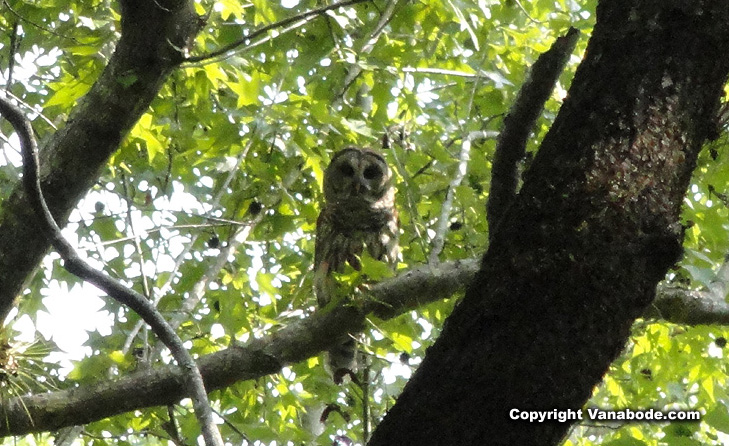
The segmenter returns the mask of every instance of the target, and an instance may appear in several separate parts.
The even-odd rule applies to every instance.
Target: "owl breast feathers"
[[[324,193],[325,201],[317,221],[315,256],[315,266],[318,276],[322,279],[334,271],[341,272],[346,262],[357,270],[361,268],[359,258],[365,246],[373,258],[395,264],[399,253],[398,238],[398,218],[395,206],[395,189],[392,184],[392,173],[383,157],[372,150],[348,147],[334,155],[324,174]],[[330,296],[317,296],[319,301],[329,302]]]

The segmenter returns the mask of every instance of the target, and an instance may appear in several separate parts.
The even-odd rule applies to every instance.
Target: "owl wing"
[[[357,270],[362,268],[358,257],[362,251],[362,241],[351,237],[347,232],[339,229],[334,220],[336,210],[331,206],[324,206],[317,220],[315,247],[315,270],[314,283],[316,296],[320,306],[324,306],[331,301],[336,290],[336,282],[331,275],[332,271],[342,271],[346,262]]]
[[[315,250],[315,268],[324,267],[327,273],[334,271],[342,273],[345,263],[349,263],[355,270],[360,270],[361,266],[358,256],[362,254],[364,240],[358,235],[356,230],[341,223],[341,218],[357,219],[356,215],[339,215],[343,210],[327,205],[322,210],[317,220]]]
[[[388,217],[387,223],[381,228],[379,232],[370,234],[365,241],[367,245],[368,251],[373,258],[386,262],[392,266],[396,265],[399,257],[399,221],[396,208],[393,208],[391,213]]]

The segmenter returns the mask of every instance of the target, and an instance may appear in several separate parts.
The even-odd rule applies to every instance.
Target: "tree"
[[[90,260],[155,302],[196,356],[222,421],[221,434],[232,442],[303,442],[323,428],[323,438],[367,438],[400,389],[453,308],[454,299],[443,301],[477,277],[404,393],[372,437],[372,444],[455,444],[474,442],[556,444],[571,425],[509,421],[505,409],[581,408],[613,360],[622,352],[589,404],[607,408],[701,408],[706,416],[701,423],[629,425],[613,430],[587,423],[574,430],[571,444],[590,444],[590,438],[640,441],[658,433],[667,441],[709,441],[729,426],[721,388],[727,379],[719,358],[727,335],[722,328],[690,325],[724,322],[724,266],[716,273],[729,241],[722,227],[727,171],[720,161],[724,151],[718,102],[726,77],[727,9],[704,1],[690,7],[677,2],[603,2],[592,32],[593,5],[532,3],[357,1],[322,6],[312,2],[124,2],[5,4],[6,90],[24,103],[41,142],[41,186],[53,212],[86,251]],[[190,391],[135,314],[107,300],[114,322],[111,336],[90,333],[91,353],[64,376],[45,358],[55,347],[48,338],[26,346],[17,341],[10,319],[3,348],[4,434],[15,435],[93,423],[71,432],[99,442],[188,442],[200,431],[181,399]],[[353,301],[336,309],[313,313],[310,266],[322,168],[336,148],[354,142],[376,146],[386,130],[392,147],[384,151],[398,173],[404,263],[393,278],[375,261],[364,258],[364,276],[350,271],[338,279],[356,290]],[[521,193],[499,192],[508,204],[484,219],[498,132],[532,61],[572,24],[592,38],[564,105],[526,172]],[[50,246],[28,201],[9,145],[0,173],[0,305],[4,314],[39,325],[43,290],[77,284],[52,253],[34,273]],[[334,387],[317,355],[342,333],[365,328],[367,365],[354,383]],[[533,154],[563,100],[558,93],[549,100],[526,149]],[[682,231],[679,219],[684,192],[692,184],[683,219],[687,234],[681,267],[669,273],[656,304],[649,308],[657,284],[680,256]],[[719,300],[691,298],[702,282]],[[662,320],[634,320],[650,309]],[[705,153],[699,150],[706,137],[716,140]],[[489,247],[479,273],[477,259]],[[568,69],[556,90],[572,77]]]

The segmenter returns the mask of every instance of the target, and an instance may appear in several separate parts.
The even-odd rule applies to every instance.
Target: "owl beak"
[[[357,194],[359,194],[362,189],[366,190],[364,191],[368,191],[370,190],[370,186],[361,178],[357,178],[355,181],[354,187]]]

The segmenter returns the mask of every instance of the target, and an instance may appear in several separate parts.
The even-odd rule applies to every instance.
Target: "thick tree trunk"
[[[111,59],[98,80],[74,110],[64,127],[53,136],[48,145],[41,150],[41,165],[42,185],[46,199],[57,220],[63,225],[68,215],[97,179],[101,168],[117,149],[122,139],[146,110],[171,70],[181,62],[183,57],[180,51],[197,32],[200,24],[191,2],[187,0],[138,1],[126,0],[120,2],[122,6],[122,36]],[[50,246],[49,242],[33,222],[37,219],[25,196],[22,183],[18,181],[11,195],[0,207],[0,316],[1,321],[12,307],[14,299],[22,290],[25,282]]]
[[[571,423],[532,423],[510,420],[510,410],[581,409],[626,340],[632,322],[654,298],[656,285],[681,254],[682,231],[678,213],[702,143],[711,133],[719,98],[729,70],[729,2],[691,2],[656,0],[639,2],[616,0],[600,2],[594,32],[565,104],[526,176],[521,192],[497,228],[476,279],[394,407],[376,431],[369,445],[557,445]]]

